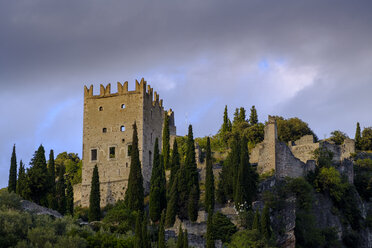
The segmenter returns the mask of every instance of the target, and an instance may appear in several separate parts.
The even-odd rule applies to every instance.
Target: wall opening
[[[121,104],[121,109],[124,109],[126,107],[125,104]]]
[[[97,159],[97,149],[91,149],[91,161],[96,161]]]
[[[131,156],[132,146],[130,143],[128,146],[128,156]]]
[[[103,128],[102,131],[104,133],[108,132],[107,131],[107,128]]]
[[[99,108],[99,111],[103,111],[103,107],[101,105]]]
[[[109,157],[110,159],[115,158],[115,147],[110,147],[109,150]]]
[[[125,126],[123,125],[120,127],[120,131],[123,132],[125,131]]]

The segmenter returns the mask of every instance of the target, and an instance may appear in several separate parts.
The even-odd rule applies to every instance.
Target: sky
[[[270,0],[262,1],[186,0],[119,1],[77,0],[22,0],[12,1],[0,0],[0,188],[7,187],[12,146],[16,144],[17,158],[28,165],[33,154],[41,143],[48,153],[53,148],[56,154],[66,151],[82,154],[83,104],[84,85],[94,85],[95,94],[99,93],[99,84],[112,84],[112,92],[116,92],[116,82],[129,81],[129,89],[134,89],[135,80],[143,77],[160,95],[166,108],[174,109],[178,135],[186,134],[188,124],[192,124],[195,137],[215,134],[222,124],[223,106],[227,105],[231,118],[236,107],[249,108],[255,104],[261,122],[267,121],[267,115],[280,115],[286,118],[298,117],[307,122],[319,138],[329,137],[331,130],[341,130],[353,138],[357,121],[364,127],[372,126],[372,28],[372,1],[316,0]]]

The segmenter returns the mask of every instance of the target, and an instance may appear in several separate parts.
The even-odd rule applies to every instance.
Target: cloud
[[[195,137],[215,133],[221,125],[224,106],[228,105],[231,118],[235,107],[243,106],[247,109],[256,104],[260,121],[265,121],[268,114],[279,114],[286,117],[297,116],[307,121],[320,137],[335,129],[340,129],[353,136],[355,122],[359,120],[362,126],[371,126],[369,114],[371,107],[372,76],[370,72],[372,65],[372,34],[370,30],[372,1],[299,1],[295,0],[273,1],[225,1],[221,0],[189,1],[101,1],[95,0],[71,1],[20,0],[2,3],[0,10],[0,69],[1,129],[0,158],[1,166],[0,187],[6,186],[12,144],[16,142],[18,155],[28,162],[37,146],[42,142],[48,149],[81,153],[83,101],[83,84],[93,84],[96,94],[100,84],[113,83],[114,89],[117,81],[129,81],[129,88],[134,88],[134,80],[144,77],[164,100],[165,107],[174,109],[178,133],[183,135],[187,132],[186,113],[188,121],[193,123]]]

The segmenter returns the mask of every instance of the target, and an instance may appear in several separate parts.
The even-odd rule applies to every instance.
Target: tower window
[[[91,149],[91,161],[96,161],[97,159],[97,149]]]
[[[107,131],[107,128],[103,128],[102,131],[104,133],[108,132]]]
[[[110,147],[109,150],[109,157],[110,159],[115,158],[115,147]]]
[[[125,126],[123,125],[120,127],[120,131],[123,132],[125,131]]]
[[[121,109],[124,109],[126,107],[125,104],[121,104]]]
[[[103,107],[101,105],[99,108],[99,111],[103,111]]]

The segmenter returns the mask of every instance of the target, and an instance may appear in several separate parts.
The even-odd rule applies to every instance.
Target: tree
[[[261,230],[260,212],[259,214],[258,208],[255,213],[254,219],[253,220],[252,229],[255,229],[259,231]]]
[[[355,136],[355,148],[358,150],[362,149],[361,148],[361,130],[359,122],[357,122],[357,124]]]
[[[235,126],[239,121],[239,108],[236,108],[234,114],[233,122],[232,125]]]
[[[73,188],[71,183],[70,180],[67,180],[66,195],[66,209],[68,214],[73,215],[74,203],[74,197]]]
[[[245,107],[240,107],[239,114],[239,122],[245,122],[246,120],[246,112],[244,108]]]
[[[8,188],[8,192],[16,192],[17,180],[17,166],[16,153],[15,146],[14,144],[11,158],[11,163],[9,173]]]
[[[171,194],[171,190],[173,186],[173,182],[175,181],[176,175],[180,167],[180,156],[178,150],[177,140],[175,139],[173,144],[173,148],[172,152],[170,168],[170,177],[168,185],[168,195],[170,195]]]
[[[176,215],[178,211],[178,190],[177,186],[178,182],[178,178],[176,177],[174,182],[173,182],[169,201],[167,202],[166,215],[165,226],[169,227],[173,226],[173,225],[175,221]]]
[[[163,210],[161,215],[161,219],[159,227],[158,238],[158,248],[164,248],[166,247],[165,238],[165,230],[164,226],[165,222],[165,211]]]
[[[240,139],[239,134],[235,134],[232,141],[231,150],[230,155],[229,153],[230,159],[226,162],[230,163],[228,167],[229,167],[230,171],[229,172],[229,178],[228,183],[229,183],[232,190],[230,198],[233,199],[235,196],[238,177],[238,173],[240,161],[241,160],[240,156],[241,150],[240,143],[241,143]]]
[[[307,123],[302,121],[301,119],[297,118],[284,119],[283,117],[277,116],[275,117],[277,124],[277,129],[278,139],[286,143],[297,140],[303,136],[306,135],[313,135],[316,142],[317,138],[317,137],[314,133],[309,127]]]
[[[338,130],[336,130],[332,132],[331,133],[330,141],[331,140],[337,145],[341,145],[348,136],[343,132]]]
[[[366,151],[371,150],[372,150],[372,127],[366,127],[368,128],[364,128],[362,132],[362,136],[360,144],[361,145],[361,149]]]
[[[197,189],[196,185],[194,185],[190,193],[188,203],[188,216],[190,221],[196,221],[198,216],[198,207],[199,193]]]
[[[169,161],[170,159],[170,138],[169,123],[169,119],[168,114],[169,113],[165,112],[164,117],[163,137],[162,147],[163,146],[162,152],[164,161],[164,165],[165,169],[169,169],[170,165]]]
[[[230,242],[231,237],[237,230],[236,226],[235,226],[227,216],[219,212],[215,212],[217,213],[214,213],[212,218],[213,226],[213,238],[216,239],[220,239],[223,243]]]
[[[180,224],[178,233],[177,242],[177,246],[175,247],[179,248],[183,248],[184,238],[183,230],[182,229],[181,224]]]
[[[207,225],[206,242],[206,248],[215,248],[215,242],[213,236],[213,210],[211,209],[209,209],[208,216]]]
[[[153,166],[151,178],[150,183],[150,204],[149,211],[150,217],[153,222],[156,222],[160,220],[162,210],[166,207],[166,187],[165,183],[164,167],[161,162],[159,151],[158,143],[158,139],[156,137],[154,148]]]
[[[48,179],[48,173],[45,156],[45,152],[44,148],[41,144],[36,152],[35,152],[30,164],[31,166],[27,171],[27,181],[25,189],[25,197],[30,200],[31,200],[40,205],[47,206],[47,194],[49,190]]]
[[[256,109],[254,105],[253,105],[251,109],[250,110],[250,115],[249,122],[251,125],[255,125],[258,124],[258,117]]]
[[[231,131],[231,122],[228,116],[228,112],[227,105],[225,105],[223,120],[223,123],[221,129],[221,131],[224,135],[227,132]]]
[[[20,163],[18,175],[17,185],[16,190],[16,192],[19,196],[24,197],[24,193],[26,185],[26,174],[24,165],[21,159]]]
[[[65,172],[64,167],[61,167],[59,171],[59,175],[57,184],[56,188],[57,193],[58,205],[57,209],[63,216],[66,212],[66,187],[64,177]]]
[[[134,242],[135,242],[134,247],[137,248],[143,248],[143,244],[142,229],[142,211],[138,211],[136,221],[135,229],[135,233]]]
[[[56,199],[55,195],[56,193],[55,173],[55,171],[54,151],[50,150],[48,165],[49,186],[48,200],[48,204],[49,208],[56,210],[58,205]]]
[[[143,218],[142,227],[142,240],[143,248],[151,248],[151,244],[148,233],[147,227],[148,223],[148,218],[146,214]]]
[[[128,182],[128,187],[125,196],[125,202],[128,208],[134,211],[143,211],[144,203],[144,197],[143,178],[141,168],[141,163],[139,159],[138,139],[136,122],[135,124],[134,122],[133,129],[132,147],[131,152],[131,160],[129,177]]]
[[[209,211],[214,209],[215,197],[214,177],[213,173],[213,169],[211,151],[210,143],[210,139],[208,136],[207,140],[206,157],[206,173],[205,192],[205,209]]]
[[[186,228],[185,227],[185,231],[183,235],[183,248],[188,248],[189,247],[188,244],[188,232]]]
[[[99,221],[101,216],[100,205],[100,191],[99,174],[97,165],[96,164],[93,170],[91,184],[90,201],[88,217],[89,217],[89,221]]]
[[[265,205],[265,206],[262,213],[261,220],[261,232],[264,238],[267,240],[269,239],[271,235],[270,218],[269,213],[269,209],[268,205]]]

